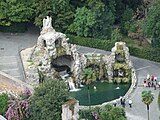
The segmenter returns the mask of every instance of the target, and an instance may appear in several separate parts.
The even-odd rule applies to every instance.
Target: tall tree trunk
[[[88,84],[88,98],[89,106],[89,110],[91,108],[91,104],[90,95],[90,89]]]
[[[149,120],[149,104],[147,104],[147,107],[148,119]]]

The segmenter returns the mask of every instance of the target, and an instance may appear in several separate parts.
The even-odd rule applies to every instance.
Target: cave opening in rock
[[[46,47],[47,47],[46,40],[43,40],[43,46]]]
[[[71,71],[73,63],[73,57],[69,55],[62,55],[64,56],[60,56],[54,59],[52,59],[51,63],[51,67],[55,69],[59,74],[60,76],[64,76],[68,74],[70,77],[72,72]]]

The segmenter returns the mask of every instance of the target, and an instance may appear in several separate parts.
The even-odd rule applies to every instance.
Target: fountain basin
[[[105,102],[106,102],[119,98],[120,96],[124,96],[128,90],[130,86],[130,84],[119,84],[121,85],[111,83],[103,82],[96,82],[89,85],[90,98],[91,100],[91,105],[96,105],[101,104]],[[80,90],[75,92],[71,92],[71,96],[78,100],[79,100],[80,105],[82,105],[89,106],[88,93],[88,87],[86,85]],[[96,86],[96,90],[95,88]]]

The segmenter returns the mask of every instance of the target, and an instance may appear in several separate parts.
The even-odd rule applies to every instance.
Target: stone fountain
[[[83,70],[87,68],[91,68],[93,72],[92,76],[94,76],[90,79],[97,81],[95,80],[101,80],[109,82],[114,82],[117,77],[124,78],[129,77],[126,75],[122,75],[127,72],[125,71],[117,71],[119,76],[115,76],[116,70],[117,70],[114,64],[119,65],[123,63],[128,67],[124,70],[129,70],[132,68],[132,64],[130,60],[129,52],[128,48],[124,42],[119,42],[115,43],[115,48],[114,46],[111,53],[109,56],[101,54],[92,53],[84,54],[80,53],[77,49],[78,48],[76,45],[68,43],[69,38],[64,34],[59,32],[56,32],[54,28],[52,26],[52,21],[51,17],[47,16],[47,17],[43,19],[43,24],[42,31],[41,31],[36,44],[34,47],[23,50],[22,50],[21,54],[25,70],[27,80],[25,81],[31,84],[38,84],[39,82],[43,82],[44,79],[45,81],[45,77],[49,77],[55,79],[59,79],[63,80],[68,81],[70,88],[74,89],[75,88],[79,87],[83,81]]]

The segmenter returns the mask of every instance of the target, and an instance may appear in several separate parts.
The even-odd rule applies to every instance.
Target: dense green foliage
[[[34,5],[33,3],[35,10],[35,24],[38,26],[42,27],[42,22],[43,18],[47,16],[47,15],[51,16],[53,20],[53,24],[54,28],[63,32],[65,32],[72,21],[74,14],[74,12],[73,14],[74,9],[70,3],[70,0],[32,0],[34,1]]]
[[[141,4],[140,0],[131,1],[131,2],[127,0],[2,0],[0,3],[0,25],[6,26],[10,26],[14,22],[18,23],[22,22],[26,22],[30,21],[35,23],[37,26],[42,27],[42,22],[43,18],[47,16],[51,16],[53,20],[53,25],[56,30],[62,32],[75,34],[79,36],[92,37],[104,38],[110,39],[111,35],[114,25],[116,25],[122,22],[124,27],[125,22],[132,17],[131,11],[135,11],[137,7]]]
[[[3,32],[24,32],[26,31],[26,27],[25,23],[30,21],[32,18],[34,11],[32,5],[32,0],[1,0],[0,3],[0,31]]]
[[[82,77],[83,83],[87,84],[91,84],[89,83],[93,82],[94,79],[92,78],[93,74],[93,70],[90,68],[87,68],[83,69],[82,73]]]
[[[128,35],[128,31],[129,32],[132,25],[131,22],[132,24],[133,10],[127,6],[126,9],[122,15],[121,24],[121,30],[123,34]]]
[[[32,17],[34,10],[33,12],[32,5],[32,0],[1,0],[0,3],[0,25],[6,26],[10,26],[13,22],[19,22],[17,23],[24,22],[30,21],[31,16]]]
[[[74,21],[69,28],[69,32],[70,31],[77,34],[79,36],[83,36],[87,37],[88,36],[92,36],[92,34],[91,30],[94,26],[96,22],[96,16],[94,12],[89,9],[85,8],[87,7],[83,7],[81,8],[77,8]]]
[[[150,91],[142,91],[142,102],[146,105],[150,105],[152,102],[154,98],[154,96],[152,92]]]
[[[77,9],[75,14],[75,18],[69,29],[70,32],[77,33],[75,34],[79,36],[92,37],[105,37],[110,38],[111,33],[114,21],[115,21],[114,13],[115,9],[115,2],[113,1],[108,1],[109,3],[102,2],[101,0],[86,0],[84,7],[78,8]]]
[[[9,99],[7,94],[3,93],[4,94],[0,94],[0,115],[2,115],[6,112],[8,105],[8,101]]]
[[[128,8],[134,10],[132,11],[136,11],[137,8],[142,4],[142,0],[115,0],[116,4],[116,8],[115,6],[116,10],[116,21],[119,22],[121,21],[122,17],[122,16],[124,13],[125,9],[126,11],[127,6]]]
[[[144,22],[144,26],[143,28],[144,34],[150,38],[151,38],[152,42],[151,40],[153,46],[155,47],[159,47],[160,45],[160,0],[157,0],[156,4],[152,5],[149,9],[147,16]]]
[[[60,120],[61,118],[61,108],[63,103],[68,99],[69,95],[68,91],[67,90],[66,85],[63,81],[55,80],[46,80],[36,88],[34,94],[31,99],[31,103],[30,116],[29,120],[54,120],[52,119]]]
[[[118,107],[114,107],[111,105],[108,105],[104,106],[100,108],[98,107],[87,110],[80,111],[80,116],[81,120],[83,117],[83,119],[94,120],[99,120],[95,118],[97,118],[97,117],[101,120],[125,120],[127,119],[125,115],[125,110],[122,108]]]

